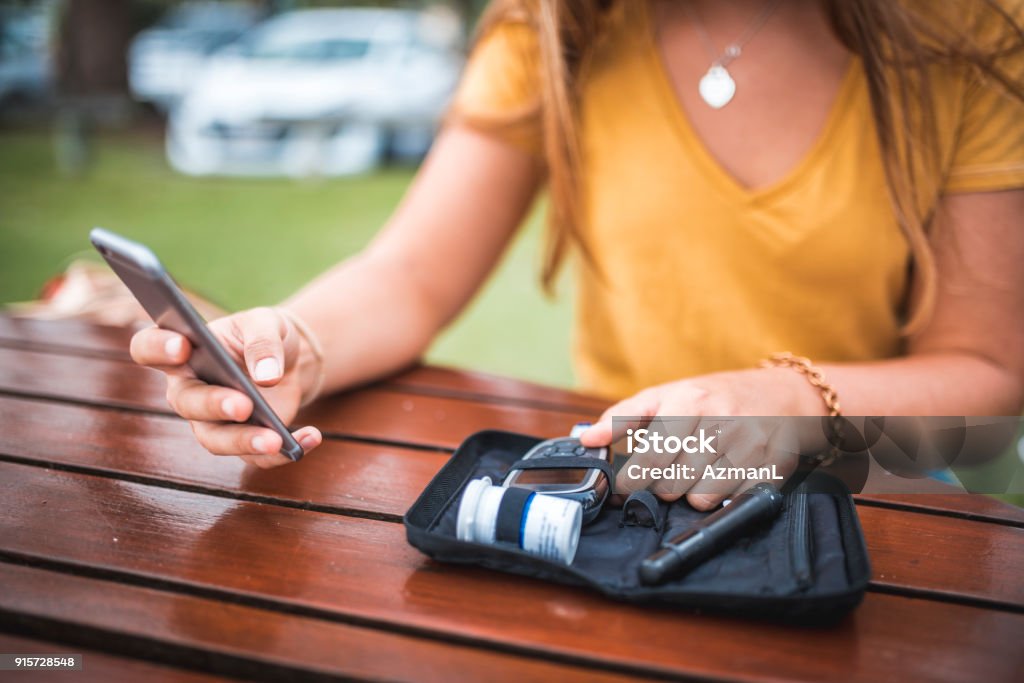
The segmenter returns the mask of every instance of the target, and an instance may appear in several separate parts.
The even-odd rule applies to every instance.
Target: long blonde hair
[[[936,298],[936,267],[927,231],[940,189],[927,189],[921,178],[922,171],[938,169],[937,135],[932,92],[924,70],[936,63],[965,66],[1002,85],[1011,95],[1024,100],[1024,85],[999,66],[1000,59],[1024,49],[1024,33],[1013,17],[995,0],[972,0],[975,20],[998,25],[997,38],[982,45],[972,38],[971,28],[943,23],[934,14],[914,6],[913,0],[822,0],[838,39],[863,62],[889,192],[895,216],[910,245],[916,298],[903,332],[910,334],[920,330],[928,320]],[[541,71],[541,86],[537,105],[528,112],[516,112],[516,117],[537,116],[541,124],[551,206],[541,281],[549,291],[571,245],[576,244],[586,253],[585,244],[578,239],[580,222],[578,194],[581,159],[578,130],[579,85],[609,12],[619,0],[493,0],[482,18],[476,35],[481,36],[498,23],[511,20],[528,23],[537,33]]]

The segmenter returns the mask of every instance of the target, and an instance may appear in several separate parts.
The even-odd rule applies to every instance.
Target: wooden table
[[[421,367],[380,384],[314,404],[300,420],[323,428],[327,443],[298,464],[269,471],[246,468],[238,459],[209,456],[194,441],[188,424],[168,414],[161,376],[128,362],[126,331],[71,322],[0,321],[0,653],[82,652],[86,668],[78,674],[31,674],[31,680],[210,680],[226,677],[269,679],[324,676],[396,680],[626,681],[639,678],[737,680],[1024,681],[1024,512],[977,495],[860,496],[857,501],[875,575],[863,605],[834,628],[812,629],[619,604],[589,592],[483,570],[433,563],[406,544],[400,517],[459,442],[475,429],[500,428],[553,437],[602,410],[602,402],[577,394],[474,373]]]

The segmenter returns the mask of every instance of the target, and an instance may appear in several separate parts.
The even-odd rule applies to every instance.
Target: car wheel
[[[426,126],[396,128],[391,135],[389,143],[389,157],[397,161],[407,163],[421,161],[426,155],[433,141],[434,131],[432,127]]]
[[[336,125],[309,126],[292,135],[284,161],[285,172],[294,177],[353,175],[373,171],[383,162],[387,149],[387,133],[383,126],[372,122],[350,122]]]

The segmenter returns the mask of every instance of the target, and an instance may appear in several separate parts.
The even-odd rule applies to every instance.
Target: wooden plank
[[[208,683],[235,680],[197,672],[87,649],[0,633],[0,652],[9,653],[41,655],[52,654],[81,654],[83,658],[83,669],[73,671],[49,670],[37,670],[18,672],[4,672],[0,675],[16,679],[48,683],[52,681],[79,681],[105,683],[112,681],[144,680],[148,683]]]
[[[134,330],[128,328],[100,325],[79,320],[68,319],[58,320],[40,320],[21,318],[0,314],[0,343],[23,348],[39,347],[70,353],[105,356],[124,359],[128,357],[128,345]]]
[[[556,431],[535,433],[542,435],[563,433],[560,427],[575,421],[592,419],[606,407],[605,401],[587,396],[486,374],[420,366],[398,375],[382,385],[399,392],[410,391],[428,395],[470,399],[482,403],[505,403],[570,410],[571,422],[556,422]],[[75,321],[44,321],[22,320],[0,315],[0,339],[46,344],[58,339],[62,345],[80,345],[83,349],[109,352],[112,357],[126,358],[125,348],[131,333],[123,328],[108,327]],[[857,500],[865,503],[1024,526],[1024,509],[983,496],[916,494],[859,494]],[[163,380],[158,374],[132,371],[133,382],[127,393],[98,390],[92,392],[41,380],[29,382],[18,388],[10,382],[4,386],[13,391],[37,392],[70,399],[113,403],[150,410],[167,411],[166,403],[163,399]],[[73,359],[55,360],[49,368],[44,355],[33,355],[26,358],[33,371],[65,376],[82,362]],[[352,402],[342,401],[322,410],[316,406],[305,415],[334,424],[332,412],[339,409],[349,410]],[[426,408],[434,408],[436,418],[447,414],[445,407],[434,404],[424,407],[412,398],[413,409],[421,420],[428,420]],[[0,378],[5,360],[16,364],[26,360],[25,356],[5,356],[0,350]],[[488,426],[484,423],[467,424],[465,435]],[[110,377],[107,365],[91,375],[101,379]],[[455,444],[449,438],[444,447],[453,448]],[[398,405],[404,410],[410,405],[401,401]]]
[[[495,428],[547,436],[565,434],[574,422],[592,419],[593,415],[573,412],[551,413],[519,406],[496,405],[432,396],[407,395],[379,385],[323,400],[310,407],[297,419],[298,423],[312,422],[329,433],[429,445],[453,449],[468,435],[480,429]],[[169,413],[164,396],[164,380],[160,374],[126,362],[58,356],[14,349],[0,349],[0,391],[4,391]],[[1024,523],[1024,510],[979,496],[928,496],[911,494],[901,499],[904,504],[946,513]],[[861,496],[865,500],[900,500],[890,494],[870,494]]]
[[[598,414],[611,404],[607,401],[576,392],[549,387],[481,372],[457,370],[430,366],[416,366],[385,381],[388,386],[413,392],[467,399],[542,407],[553,410],[571,409],[580,412],[591,412]],[[126,328],[105,326],[74,320],[44,321],[14,318],[0,314],[0,345],[44,352],[71,355],[99,356],[115,360],[127,360],[130,340],[133,330]]]
[[[140,410],[168,410],[164,397],[166,385],[161,373],[137,366],[127,361],[54,354],[11,348],[0,348],[0,390],[37,394],[54,398],[94,402]]]
[[[453,449],[470,433],[479,429],[504,429],[543,436],[554,436],[568,433],[574,423],[591,419],[593,415],[568,411],[553,413],[520,406],[480,403],[451,398],[403,393],[380,386],[371,386],[358,391],[331,397],[310,406],[296,419],[296,423],[316,425],[327,433],[421,444]],[[165,399],[165,382],[161,373],[124,361],[47,354],[20,349],[0,348],[0,391],[22,395],[32,395],[64,400],[82,401],[146,411],[169,412]]]
[[[426,424],[427,434],[436,436],[438,432],[423,407],[423,402],[414,399],[411,404],[389,392],[378,392],[368,407],[360,407],[360,393],[331,399],[331,408],[319,408],[303,415],[319,426],[331,425],[340,430],[345,427],[344,418],[360,421],[359,428],[353,430],[354,434],[372,438],[387,438],[419,443],[425,434],[419,429]],[[895,494],[861,494],[856,497],[857,502],[909,510],[1024,525],[1024,510],[986,497],[973,495]],[[99,433],[120,431],[131,437],[134,421],[127,416],[106,412],[101,415],[79,414],[70,408],[61,410],[56,403],[35,401],[31,412],[23,415],[16,399],[8,397],[1,404],[8,420],[26,420],[22,430],[33,430],[24,438],[31,439],[35,434],[46,433],[65,414],[87,422],[80,426],[94,439],[92,422],[98,422]],[[177,426],[160,427],[154,422],[155,436],[174,435],[173,453],[198,461],[206,461],[209,455],[197,447],[189,431]],[[493,425],[487,412],[477,411],[466,415],[463,428],[447,431],[443,446],[452,449],[459,437]],[[374,430],[385,410],[400,409],[403,413],[418,413],[419,421],[402,421],[390,430]],[[317,458],[330,458],[358,450],[352,445],[337,447],[330,442],[319,450]],[[95,394],[77,384],[64,388],[78,400],[101,401]],[[536,434],[545,435],[540,429],[547,429],[549,434],[563,433],[569,424],[556,421],[541,423]],[[241,476],[241,465],[234,461],[210,467],[228,473],[233,480]],[[527,423],[538,424],[534,417],[513,424],[504,423],[503,428],[526,432]],[[168,460],[161,474],[172,479],[181,471],[169,466],[172,461]],[[332,410],[341,410],[345,414],[339,417],[331,415]],[[382,399],[389,402],[380,409],[374,408]],[[164,399],[154,395],[151,402],[159,404]],[[53,372],[46,367],[38,368],[41,373]],[[345,408],[345,402],[357,408],[350,410]],[[392,446],[398,454],[404,451],[397,446]],[[71,392],[76,386],[83,391]],[[168,409],[159,407],[168,414]]]
[[[918,512],[960,517],[966,519],[1002,523],[1024,528],[1024,509],[981,494],[956,493],[946,494],[924,494],[908,493],[906,494],[858,494],[854,496],[858,504],[895,509],[903,509]]]
[[[875,581],[889,587],[900,587],[910,590],[928,590],[955,596],[994,601],[1024,609],[1024,583],[1021,579],[1021,569],[1024,565],[1024,529],[930,515],[898,514],[891,510],[862,506],[857,510],[869,544],[869,551]]]
[[[326,434],[349,435],[407,443],[423,444],[453,450],[472,433],[485,429],[505,430],[544,437],[565,436],[577,422],[593,420],[593,415],[569,411],[551,412],[518,406],[466,401],[459,399],[399,393],[382,386],[372,386],[357,391],[333,396],[310,405],[295,420],[297,424],[313,424],[322,428]]]
[[[581,393],[537,384],[487,373],[423,365],[399,374],[387,381],[388,386],[428,393],[489,402],[501,402],[518,403],[551,410],[571,410],[599,415],[611,405],[610,401]]]
[[[515,682],[528,680],[602,681],[609,683],[636,680],[633,676],[465,645],[283,613],[189,595],[15,565],[0,563],[0,583],[7,589],[0,594],[0,623],[8,619],[47,633],[58,633],[74,640],[131,654],[136,653],[167,663],[192,666],[206,671],[249,679],[305,678],[313,675],[396,681],[448,681],[462,679]],[[128,680],[128,674],[152,668],[157,676],[167,671],[167,680],[174,680],[173,671],[156,664],[90,652],[85,655],[83,671],[112,670],[118,680]],[[0,635],[0,652],[39,652],[39,649],[3,649]],[[181,676],[195,675],[197,680],[212,680],[203,675],[183,671]],[[72,646],[59,646],[63,652],[80,651]]]
[[[81,406],[0,398],[0,423],[7,425],[0,433],[0,453],[46,465],[53,463],[156,484],[186,486],[195,490],[287,505],[397,521],[447,459],[446,454],[336,441],[328,443],[300,463],[268,471],[247,467],[237,458],[209,456],[194,440],[188,427],[182,420]],[[860,516],[870,550],[876,586],[890,590],[929,590],[954,599],[987,600],[1024,606],[1024,587],[1010,569],[1024,560],[1024,529],[989,527],[980,522],[861,506]],[[987,560],[968,566],[961,559],[978,555]]]
[[[896,596],[870,595],[866,604],[835,628],[810,630],[731,619],[696,616],[673,610],[617,604],[586,591],[469,567],[438,565],[406,545],[402,528],[396,524],[224,499],[103,478],[0,463],[0,534],[4,556],[75,567],[125,580],[148,581],[270,607],[328,615],[338,619],[500,647],[540,650],[548,656],[592,660],[617,667],[680,675],[722,676],[752,680],[786,677],[801,680],[879,680],[896,675],[907,680],[1009,680],[1020,665],[1019,635],[1024,626],[1024,615]],[[962,547],[959,558],[971,557],[970,571],[987,575],[995,565],[1011,576],[1021,561],[982,529],[1016,530],[980,524],[988,558]]]
[[[271,497],[291,505],[341,509],[396,518],[403,513],[448,458],[447,453],[337,440],[329,440],[298,463],[268,471],[250,467],[238,458],[213,456],[197,443],[187,422],[175,417],[144,414],[79,405],[0,397],[0,453],[39,462],[84,467],[125,477],[143,477],[179,485],[260,497]]]

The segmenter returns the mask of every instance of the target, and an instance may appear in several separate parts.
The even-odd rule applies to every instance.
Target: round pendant
[[[726,68],[720,65],[712,65],[708,71],[701,79],[699,85],[699,92],[703,100],[711,107],[715,109],[720,109],[730,102],[736,92],[736,85]]]

